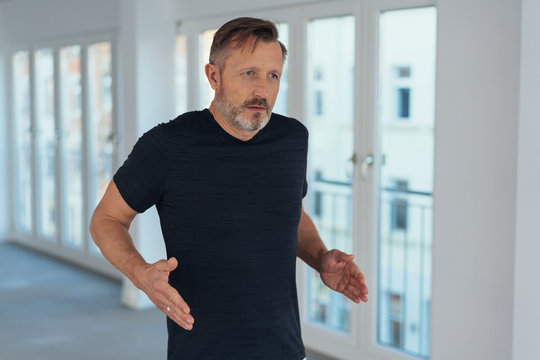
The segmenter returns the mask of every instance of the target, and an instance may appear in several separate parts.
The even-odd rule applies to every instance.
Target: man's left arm
[[[353,260],[355,255],[345,253],[335,249],[328,251],[319,235],[317,230],[311,219],[302,207],[301,217],[298,229],[298,257],[319,273],[324,284],[335,291],[341,292],[353,301],[359,303],[362,301],[366,302],[368,291],[363,274]]]

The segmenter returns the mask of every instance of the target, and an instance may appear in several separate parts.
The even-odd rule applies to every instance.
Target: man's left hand
[[[326,286],[343,294],[356,303],[362,301],[367,302],[367,297],[368,291],[363,274],[353,260],[355,255],[350,255],[335,249],[321,255],[320,272],[321,279]]]

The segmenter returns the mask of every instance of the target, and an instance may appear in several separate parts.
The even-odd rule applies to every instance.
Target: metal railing
[[[421,358],[429,358],[430,327],[431,269],[432,193],[401,188],[381,187],[379,191],[378,268],[378,332],[377,337],[380,344],[396,348],[411,355]],[[322,238],[328,246],[346,251],[352,251],[352,235],[353,209],[352,186],[350,182],[326,180],[319,176],[312,181],[310,212]],[[349,331],[349,304],[340,297],[333,296],[316,285],[310,283],[308,295],[312,320],[338,330]],[[317,281],[314,277],[311,281]]]

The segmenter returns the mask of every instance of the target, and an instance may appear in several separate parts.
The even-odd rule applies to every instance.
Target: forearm
[[[302,209],[302,213],[298,229],[298,257],[301,259],[311,267],[320,273],[320,265],[321,255],[327,252],[328,250],[320,237],[316,228],[310,217]]]
[[[92,218],[90,229],[91,234],[94,241],[104,256],[108,261],[125,275],[139,288],[137,275],[138,271],[147,264],[135,247],[132,239],[129,233],[129,227],[112,218],[96,213]]]

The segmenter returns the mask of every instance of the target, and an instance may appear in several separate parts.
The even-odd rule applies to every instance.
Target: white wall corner
[[[3,206],[0,206],[0,242],[3,242],[7,236],[10,222],[9,204],[10,204],[8,191],[9,187],[9,176],[5,176],[11,172],[8,169],[8,131],[7,94],[8,91],[7,86],[7,50],[5,46],[0,45],[0,173],[5,175],[0,177],[0,199],[4,199]],[[2,34],[0,32],[0,44],[4,43],[1,39]]]
[[[522,4],[520,110],[517,195],[515,271],[514,279],[513,340],[513,360],[530,360],[539,356],[540,333],[537,328],[540,321],[540,287],[536,286],[538,282],[538,257],[540,253],[540,240],[538,229],[538,224],[540,213],[540,161],[537,156],[540,152],[540,143],[537,138],[540,133],[540,123],[538,115],[538,100],[540,96],[540,23],[540,3],[536,0],[523,0]]]

